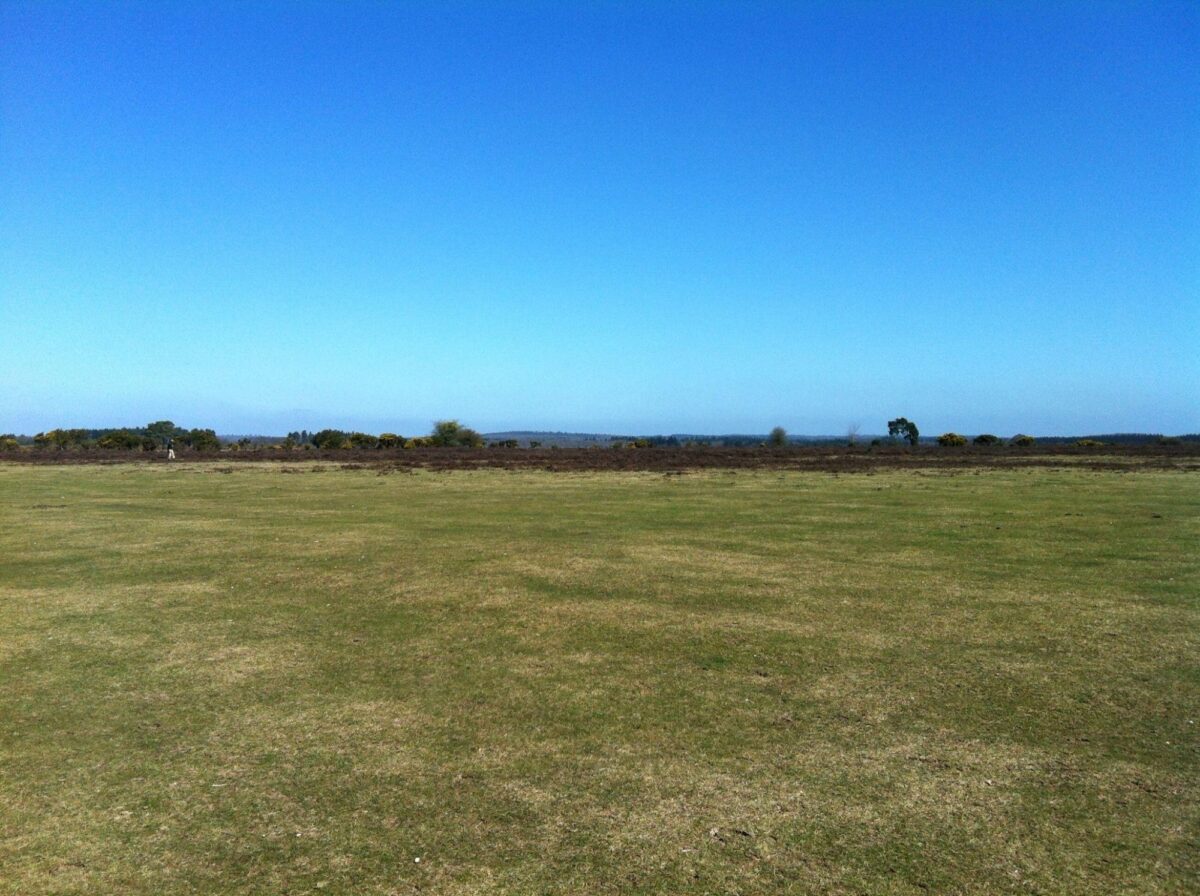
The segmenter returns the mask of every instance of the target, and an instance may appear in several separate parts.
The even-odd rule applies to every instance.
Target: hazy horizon
[[[126,427],[136,429],[158,420],[169,420],[185,428],[212,428],[221,436],[284,436],[289,432],[305,430],[314,432],[327,428],[370,433],[395,432],[408,437],[427,434],[438,419],[455,419],[485,434],[524,433],[560,433],[566,435],[657,436],[682,435],[711,436],[767,435],[778,423],[736,429],[723,429],[651,426],[640,428],[504,426],[477,425],[477,421],[446,414],[423,421],[393,417],[322,417],[316,413],[298,410],[249,419],[277,419],[274,426],[222,426],[205,419],[158,413],[135,419],[127,415],[104,420],[67,421],[36,427],[17,428],[0,426],[0,431],[28,436],[55,428],[101,429]],[[918,425],[923,438],[953,431],[970,436],[988,432],[1005,438],[1021,433],[1051,438],[1108,434],[1156,434],[1170,436],[1195,434],[1199,429],[1166,430],[1160,427],[1147,429],[1059,428],[1036,429],[1028,428],[937,426],[912,417]],[[852,427],[858,439],[887,435],[887,418],[865,423],[853,421],[826,430],[785,428],[791,438],[846,438]]]

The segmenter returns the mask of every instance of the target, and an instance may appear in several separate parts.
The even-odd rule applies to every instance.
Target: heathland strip
[[[1097,470],[1136,470],[1167,469],[1200,472],[1200,442],[1088,447],[1061,445],[944,448],[931,446],[912,448],[898,445],[862,446],[797,445],[789,446],[658,446],[646,448],[481,448],[427,447],[408,449],[287,449],[260,447],[242,450],[198,451],[180,449],[180,459],[195,462],[221,462],[228,466],[250,463],[308,464],[326,461],[395,471],[497,469],[563,472],[637,471],[658,472],[709,470],[785,470],[856,473],[912,469],[967,470],[1063,467]],[[24,449],[0,454],[0,461],[58,465],[131,463],[154,464],[167,462],[166,451],[145,451]]]
[[[1200,476],[1180,471],[1109,472],[1078,469],[883,470],[859,477],[788,471],[557,474],[496,470],[383,476],[329,465],[0,466],[0,893],[920,893],[1185,893],[1200,885],[1200,651]]]

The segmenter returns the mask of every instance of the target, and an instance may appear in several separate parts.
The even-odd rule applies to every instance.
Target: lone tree
[[[919,438],[919,431],[915,423],[910,421],[903,417],[899,417],[888,422],[888,432],[890,437],[895,438],[903,438],[909,442],[911,446],[916,446]]]
[[[783,427],[777,426],[770,431],[769,440],[770,445],[777,447],[781,447],[787,445],[787,435],[786,431]]]

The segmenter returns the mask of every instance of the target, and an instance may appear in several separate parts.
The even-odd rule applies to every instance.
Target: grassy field
[[[816,473],[560,474],[502,472],[392,474],[322,467],[113,466],[56,468],[0,465],[0,892],[7,894],[934,893],[1181,894],[1200,890],[1200,475],[1168,472],[1106,473],[1060,470],[837,476]]]

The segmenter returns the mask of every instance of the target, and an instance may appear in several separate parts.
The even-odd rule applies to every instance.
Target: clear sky
[[[923,432],[1200,431],[1200,5],[1193,3],[676,3],[238,2],[0,3],[0,432],[143,423],[163,417],[228,433],[333,427],[418,433],[447,415],[479,428],[651,432],[762,432],[779,423],[794,433],[880,432],[898,414],[917,421]]]

